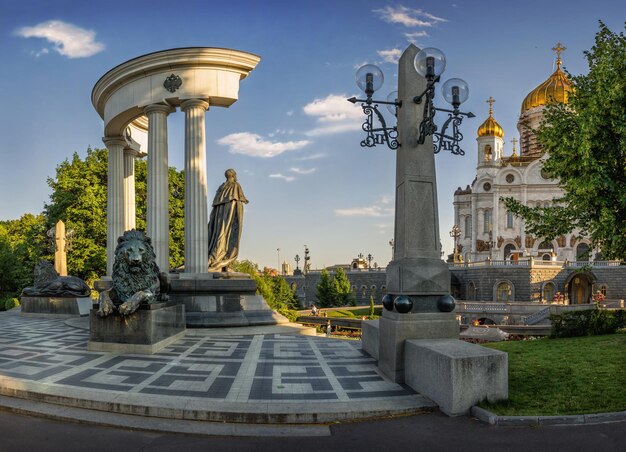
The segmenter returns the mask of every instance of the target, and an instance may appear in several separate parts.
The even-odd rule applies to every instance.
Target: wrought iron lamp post
[[[423,104],[423,116],[419,126],[419,136],[416,144],[423,144],[427,136],[433,136],[433,153],[438,153],[442,150],[447,150],[456,155],[465,155],[464,151],[460,148],[459,143],[463,138],[459,128],[464,116],[471,118],[476,116],[470,112],[465,113],[459,110],[460,105],[467,100],[469,93],[469,86],[464,80],[457,78],[450,79],[443,84],[442,91],[445,100],[452,105],[452,109],[438,108],[434,106],[435,87],[446,67],[446,59],[444,53],[435,48],[425,48],[418,52],[413,62],[416,71],[427,80],[426,88],[419,94],[414,95],[413,102],[417,104]],[[397,116],[398,109],[402,107],[402,100],[398,100],[398,91],[391,92],[385,101],[371,99],[375,92],[382,86],[384,79],[383,73],[376,65],[366,64],[358,69],[356,73],[356,84],[366,94],[366,99],[349,98],[348,101],[353,103],[360,102],[366,117],[362,127],[366,134],[366,138],[360,142],[362,147],[373,147],[379,144],[386,144],[392,150],[396,149],[403,144],[398,140],[398,126],[388,127],[382,114],[378,109],[379,103],[387,106],[391,113]],[[441,127],[441,131],[437,133],[438,127],[434,122],[434,118],[437,111],[448,113],[448,117]],[[381,127],[374,127],[374,116],[376,117]]]
[[[452,228],[450,232],[450,238],[451,236],[454,240],[453,258],[453,262],[459,262],[459,258],[457,241],[461,234],[461,231],[459,226],[455,224]]]
[[[310,258],[310,253],[308,248],[307,245],[304,245],[304,258],[303,271],[305,275],[308,274],[310,267],[310,262],[309,264]]]
[[[296,263],[296,271],[299,272],[299,261],[301,260],[299,255],[297,253],[294,259]]]
[[[368,266],[368,270],[371,271],[371,262],[373,259],[374,258],[370,252],[367,256]]]

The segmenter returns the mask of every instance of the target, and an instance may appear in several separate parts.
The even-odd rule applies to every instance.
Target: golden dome
[[[504,134],[504,130],[495,120],[492,115],[493,111],[492,109],[492,105],[495,101],[491,96],[486,102],[490,103],[489,112],[489,116],[481,125],[478,129],[477,132],[478,137],[489,136],[496,136],[503,139]]]
[[[557,69],[548,79],[538,86],[525,97],[521,107],[521,114],[538,106],[546,105],[548,103],[557,102],[568,103],[568,95],[572,90],[572,83],[562,71],[560,54],[565,48],[558,42],[556,47],[551,50],[557,51]]]

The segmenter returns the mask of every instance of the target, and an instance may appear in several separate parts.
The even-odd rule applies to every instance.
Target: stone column
[[[396,179],[395,242],[394,258],[387,268],[387,291],[392,294],[404,294],[413,298],[413,312],[420,311],[437,312],[436,303],[439,296],[449,293],[450,278],[447,264],[441,260],[435,164],[432,141],[432,136],[428,136],[423,144],[417,144],[419,127],[423,114],[423,103],[417,105],[413,101],[413,97],[423,92],[427,84],[426,79],[418,74],[412,62],[419,49],[411,45],[405,51],[399,61],[398,74],[398,95],[402,102],[402,107],[398,109],[398,135],[401,145],[396,152]]]
[[[107,194],[107,276],[111,276],[117,239],[123,234],[124,230],[124,161],[123,152],[126,142],[122,136],[115,137],[104,137],[103,141],[108,150],[108,171]]]
[[[453,313],[438,311],[437,302],[440,296],[450,294],[450,273],[447,264],[441,259],[435,166],[432,136],[427,136],[423,144],[418,144],[419,125],[422,119],[424,104],[414,104],[413,98],[423,92],[428,82],[416,72],[413,64],[414,58],[420,49],[411,44],[400,57],[398,68],[398,97],[402,102],[402,107],[398,109],[398,139],[401,145],[396,151],[396,175],[395,244],[394,257],[387,268],[387,293],[395,297],[405,294],[413,304],[410,312],[405,313],[384,309],[379,322],[379,369],[387,376],[397,382],[404,382],[404,348],[407,339],[458,338],[459,326]]]
[[[147,234],[151,239],[156,256],[156,261],[160,271],[169,272],[169,201],[168,178],[167,116],[173,109],[169,105],[161,104],[154,104],[145,107],[144,111],[148,117],[148,123],[147,190],[147,203],[146,224]]]
[[[184,244],[185,273],[206,273],[208,269],[208,215],[206,169],[205,115],[209,105],[206,101],[198,99],[190,99],[181,103],[181,109],[185,114],[185,168],[184,221],[185,225]]]
[[[135,152],[126,148],[124,151],[124,160],[123,164],[124,168],[124,231],[135,229],[136,225],[136,208],[135,185],[135,176],[134,172],[135,158]]]
[[[492,224],[492,238],[491,259],[499,259],[499,253],[498,238],[500,233],[499,228],[500,217],[499,213],[500,209],[499,202],[499,192],[498,188],[494,188],[493,199]],[[505,216],[506,219],[506,213]]]

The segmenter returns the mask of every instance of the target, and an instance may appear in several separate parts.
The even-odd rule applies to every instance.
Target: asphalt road
[[[174,451],[178,452],[211,451],[299,452],[314,451],[380,451],[384,452],[403,451],[496,451],[503,452],[582,451],[623,452],[626,448],[626,422],[592,425],[553,427],[492,427],[467,417],[450,418],[440,413],[331,426],[331,436],[306,438],[300,437],[206,437],[176,434],[166,434],[128,430],[73,423],[0,412],[0,452],[79,451],[97,452],[104,451]]]

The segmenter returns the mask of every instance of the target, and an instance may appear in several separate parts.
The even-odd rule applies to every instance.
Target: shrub
[[[551,315],[550,320],[553,327],[551,335],[552,338],[563,337],[589,336],[615,333],[618,329],[626,326],[626,311],[622,310],[616,311],[610,311],[591,309],[587,310],[565,312],[559,315]]]

